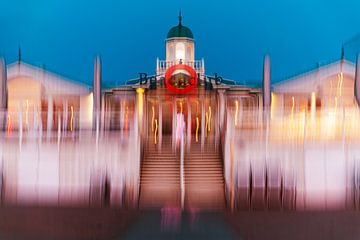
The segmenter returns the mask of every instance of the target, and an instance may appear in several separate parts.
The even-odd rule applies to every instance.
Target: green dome
[[[181,12],[180,10],[179,17],[179,23],[178,25],[171,28],[168,33],[167,38],[167,39],[176,38],[185,38],[194,39],[192,32],[188,27],[182,25],[182,17]]]
[[[176,26],[172,27],[169,31],[167,35],[167,39],[174,38],[187,38],[194,39],[192,31],[187,27],[182,25],[181,24],[180,22],[178,26]]]

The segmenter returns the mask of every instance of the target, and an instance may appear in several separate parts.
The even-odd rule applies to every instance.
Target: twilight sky
[[[43,66],[49,70],[75,80],[91,83],[93,74],[93,62],[95,54],[100,54],[103,62],[103,80],[106,85],[120,84],[128,79],[137,77],[138,72],[154,73],[156,65],[155,58],[165,59],[165,40],[168,30],[178,23],[177,14],[181,8],[184,18],[182,23],[192,29],[196,42],[196,59],[204,57],[207,74],[211,75],[215,72],[226,78],[249,83],[261,80],[263,55],[269,52],[272,63],[272,81],[280,80],[316,66],[339,58],[342,44],[360,32],[360,0],[225,0],[221,1],[209,0],[112,0],[0,0],[0,56],[5,57],[8,63],[16,62],[18,55],[18,46],[21,46],[23,60],[28,63]],[[354,59],[356,52],[360,50],[360,41],[348,45],[345,52],[347,58]]]

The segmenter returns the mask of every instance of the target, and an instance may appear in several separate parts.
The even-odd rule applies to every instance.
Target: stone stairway
[[[180,207],[180,165],[179,158],[172,149],[171,140],[171,136],[163,136],[163,138],[161,150],[158,150],[158,146],[154,144],[153,140],[149,139],[146,148],[145,146],[144,156],[141,168],[140,193],[139,205],[140,209],[159,208],[166,206],[173,206]]]
[[[224,181],[223,170],[223,166],[221,154],[214,146],[213,140],[204,145],[203,152],[201,149],[201,144],[193,143],[191,145],[190,151],[185,154],[185,195],[185,207],[188,208],[193,207],[206,210],[220,210],[225,208]]]

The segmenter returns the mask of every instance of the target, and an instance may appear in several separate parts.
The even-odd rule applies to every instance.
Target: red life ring
[[[167,70],[165,74],[166,88],[171,91],[178,94],[184,94],[189,92],[196,87],[197,83],[197,75],[195,69],[187,65],[182,64],[178,64],[171,67]],[[190,79],[189,86],[188,86],[184,88],[176,88],[178,87],[172,85],[171,82],[171,78],[176,70],[183,70],[189,74]]]

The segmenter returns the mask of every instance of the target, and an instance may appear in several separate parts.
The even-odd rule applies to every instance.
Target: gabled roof
[[[300,93],[307,93],[313,91],[316,87],[321,81],[330,77],[339,74],[341,71],[345,75],[355,78],[355,66],[353,63],[346,60],[339,60],[319,67],[307,72],[276,83],[272,85],[273,91],[277,93],[293,92]]]
[[[7,77],[9,81],[17,77],[27,77],[40,82],[44,87],[46,91],[46,94],[53,95],[84,95],[90,93],[91,91],[89,86],[83,83],[78,82],[66,78],[38,67],[22,62],[15,62],[7,66]]]

